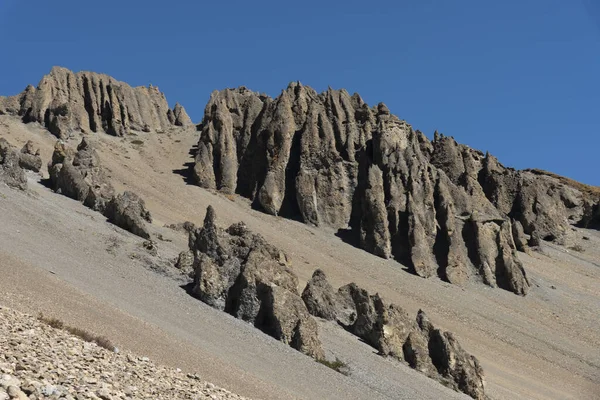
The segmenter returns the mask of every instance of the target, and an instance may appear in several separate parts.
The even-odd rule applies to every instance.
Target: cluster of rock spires
[[[6,139],[0,137],[0,181],[11,187],[23,190],[27,189],[27,179],[25,174],[25,170],[40,172],[42,162],[39,150],[34,150],[32,141],[28,141],[20,151],[17,151],[15,147],[10,144]]]
[[[132,131],[163,132],[174,126],[191,126],[192,123],[184,108],[178,104],[171,110],[164,95],[154,86],[134,88],[107,75],[90,72],[81,72],[75,73],[62,67],[54,67],[48,75],[44,76],[36,88],[30,85],[20,95],[8,97],[0,97],[0,114],[19,115],[25,123],[38,122],[59,138],[65,138],[74,132],[86,133],[103,131],[111,135],[122,136]]]
[[[392,114],[383,103],[371,108],[356,94],[350,95],[344,90],[329,90],[320,94],[299,83],[292,83],[275,99],[240,88],[213,92],[205,110],[192,177],[198,185],[228,193],[237,193],[253,200],[254,206],[274,215],[298,219],[310,224],[332,227],[367,251],[385,258],[395,258],[423,277],[437,276],[457,285],[476,280],[521,294],[527,293],[529,282],[516,253],[544,239],[567,242],[573,224],[589,226],[598,223],[599,196],[591,196],[553,177],[504,167],[492,156],[459,144],[454,139],[436,133],[433,141]]]
[[[324,352],[318,336],[318,326],[313,316],[336,322],[378,350],[381,355],[390,356],[408,363],[411,367],[456,390],[461,391],[476,399],[485,399],[483,371],[476,358],[465,352],[452,334],[435,328],[421,310],[415,320],[411,320],[403,309],[393,304],[386,304],[377,294],[373,295],[352,283],[334,291],[321,270],[316,271],[301,295],[297,292],[298,280],[285,253],[266,242],[262,236],[251,233],[242,221],[222,230],[215,223],[215,212],[209,205],[202,228],[190,229],[189,248],[193,255],[193,294],[208,305],[248,322],[269,335],[318,360],[324,358]]]
[[[115,190],[107,178],[106,173],[101,164],[97,152],[84,137],[75,151],[60,141],[56,143],[51,162],[48,166],[50,181],[53,190],[66,196],[82,202],[85,206],[100,212],[105,215],[110,222],[141,237],[149,239],[150,235],[145,223],[152,221],[150,213],[146,208],[143,200],[133,192],[128,191],[115,196]]]
[[[476,399],[485,399],[483,371],[477,359],[464,351],[452,333],[436,329],[421,309],[418,313],[416,319],[411,319],[402,308],[394,304],[386,304],[378,294],[372,295],[352,282],[334,291],[322,270],[316,270],[302,293],[302,297],[310,314],[327,320],[334,321],[378,350],[379,354],[392,357],[406,362],[413,368],[457,391],[461,391]]]

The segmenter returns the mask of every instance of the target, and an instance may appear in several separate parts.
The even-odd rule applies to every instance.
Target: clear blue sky
[[[199,122],[211,90],[242,85],[275,96],[291,81],[298,80],[321,91],[330,86],[360,93],[369,104],[384,101],[393,112],[430,136],[435,129],[471,146],[496,155],[505,165],[517,168],[538,167],[599,186],[598,157],[600,150],[600,0],[498,0],[342,1],[209,1],[108,0],[92,2],[70,0],[0,0],[0,37],[2,41],[0,68],[0,94],[12,95],[37,82],[54,65],[103,72],[134,85],[154,84],[165,92],[170,103],[181,102],[195,122]]]

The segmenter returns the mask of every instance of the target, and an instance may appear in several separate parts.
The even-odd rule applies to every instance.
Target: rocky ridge
[[[117,353],[84,341],[64,331],[52,328],[32,317],[0,306],[0,347],[4,350],[0,354],[0,400],[17,399],[101,399],[105,400],[122,399],[242,399],[242,397],[203,381],[197,375],[184,373],[178,369],[173,369],[155,364],[147,358],[124,352]]]
[[[0,97],[0,114],[19,115],[25,123],[38,122],[59,138],[65,138],[76,132],[88,133],[102,131],[115,136],[124,136],[132,131],[147,132],[163,132],[174,126],[191,126],[192,122],[182,106],[178,104],[171,111],[163,93],[155,86],[141,87],[134,88],[107,75],[90,72],[73,72],[63,67],[54,67],[49,74],[43,77],[37,87],[29,86],[20,95],[9,97]]]
[[[486,399],[484,391],[483,371],[476,358],[465,352],[452,334],[435,328],[422,311],[412,321],[400,306],[385,303],[377,294],[373,295],[352,283],[334,291],[322,270],[316,270],[300,296],[298,292],[298,281],[287,255],[268,243],[260,235],[252,234],[241,221],[224,230],[215,225],[216,217],[213,208],[209,206],[202,227],[192,230],[189,236],[189,248],[193,255],[193,282],[192,293],[208,305],[248,322],[269,335],[318,360],[323,360],[325,355],[318,333],[318,328],[313,316],[336,322],[347,330],[378,350],[381,355],[390,356],[407,363],[413,368],[457,391],[461,391],[476,399]]]
[[[594,196],[553,177],[504,167],[492,156],[459,144],[452,138],[436,133],[433,141],[391,113],[383,103],[371,108],[357,94],[351,95],[345,90],[328,90],[321,94],[299,83],[291,83],[276,99],[241,88],[213,92],[205,110],[204,118],[198,128],[201,132],[192,173],[196,183],[203,187],[252,198],[254,206],[268,213],[336,229],[339,235],[372,253],[385,258],[394,258],[422,277],[436,276],[455,284],[463,284],[473,280],[521,294],[527,294],[529,283],[517,254],[544,239],[567,243],[571,235],[571,225],[591,226],[599,222],[598,207],[600,195]]]
[[[101,164],[98,154],[88,140],[83,138],[75,151],[60,141],[56,143],[51,161],[48,166],[50,181],[53,190],[66,196],[82,202],[85,206],[100,212],[105,215],[110,222],[141,237],[149,239],[150,235],[146,226],[146,222],[151,223],[151,216],[143,200],[133,192],[127,191],[122,194],[116,195],[113,186],[109,181],[106,173]]]
[[[302,293],[302,297],[310,313],[315,316],[336,322],[347,330],[378,350],[379,354],[392,357],[405,362],[413,368],[457,391],[461,391],[478,400],[487,399],[484,389],[484,375],[478,360],[463,349],[453,334],[436,328],[421,309],[415,319],[411,319],[402,308],[394,304],[388,304],[377,294],[371,295],[365,290],[352,283],[341,287],[335,292],[322,270],[316,270]]]

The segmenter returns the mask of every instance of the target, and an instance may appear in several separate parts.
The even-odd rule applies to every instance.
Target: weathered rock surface
[[[66,196],[72,198],[97,211],[104,213],[107,205],[114,195],[114,189],[108,180],[97,153],[89,141],[83,138],[75,152],[70,148],[60,141],[56,142],[51,162],[48,167],[50,180],[53,190]]]
[[[203,381],[196,375],[158,365],[147,358],[127,352],[114,352],[84,341],[64,331],[52,328],[32,317],[0,306],[0,395],[0,399],[104,399],[242,399],[242,397]]]
[[[146,209],[144,201],[134,193],[129,191],[116,195],[113,186],[109,181],[106,173],[101,164],[98,154],[88,140],[83,138],[77,148],[76,152],[60,141],[56,143],[51,162],[48,166],[49,175],[52,188],[57,192],[81,202],[88,207],[102,213],[112,223],[145,239],[149,239],[150,235],[145,222],[152,223],[150,212]]]
[[[299,83],[292,83],[275,99],[240,88],[213,92],[205,110],[193,173],[197,185],[249,197],[264,212],[350,232],[351,239],[366,250],[385,258],[393,257],[423,277],[437,276],[456,284],[477,280],[524,295],[530,285],[515,251],[526,249],[526,241],[534,236],[563,243],[570,234],[570,225],[597,223],[600,191],[588,191],[554,176],[506,168],[490,155],[474,150],[436,132],[433,142],[392,114],[383,103],[371,108],[356,94],[330,89],[320,94]]]
[[[40,156],[40,149],[35,150],[34,146],[32,141],[28,141],[21,150],[19,157],[19,164],[23,169],[30,170],[36,172],[40,172],[42,165],[42,160]]]
[[[81,72],[75,73],[62,67],[54,67],[48,75],[44,76],[36,88],[30,85],[18,96],[0,98],[0,113],[22,116],[23,122],[38,122],[59,138],[64,138],[75,132],[105,132],[112,135],[123,136],[131,131],[162,132],[174,126],[183,126],[192,124],[181,104],[170,110],[164,95],[154,86],[134,88],[107,75],[90,72]]]
[[[182,251],[178,256],[174,264],[175,268],[179,269],[182,274],[188,274],[193,272],[194,259],[194,255],[192,251],[188,250],[186,251]]]
[[[106,207],[104,214],[110,222],[124,229],[133,233],[138,236],[149,239],[150,235],[145,222],[151,223],[152,219],[150,213],[146,208],[143,200],[133,192],[125,191],[126,192],[113,197]]]
[[[180,126],[189,126],[193,125],[192,121],[183,107],[177,102],[172,110],[169,109],[167,114],[169,122],[173,125]]]
[[[0,138],[0,181],[10,187],[22,190],[27,190],[27,180],[24,169],[21,164],[21,154],[11,145],[4,138]]]
[[[262,237],[249,231],[243,223],[234,224],[225,230],[216,226],[215,221],[216,217],[213,209],[209,205],[203,226],[190,233],[189,246],[194,255],[194,265],[195,269],[193,293],[201,300],[209,305],[250,323],[264,332],[300,351],[315,358],[323,358],[324,354],[318,336],[316,321],[312,318],[298,293],[298,279],[291,270],[289,260],[285,254],[265,241]]]
[[[365,290],[353,283],[343,286],[335,293],[322,271],[316,270],[305,289],[302,297],[312,315],[337,322],[350,332],[378,350],[381,355],[390,356],[408,363],[411,367],[456,390],[461,391],[476,399],[485,399],[483,371],[477,359],[464,351],[452,333],[443,331],[434,327],[422,310],[418,312],[416,319],[411,319],[405,311],[397,305],[385,303],[378,294],[371,295]]]

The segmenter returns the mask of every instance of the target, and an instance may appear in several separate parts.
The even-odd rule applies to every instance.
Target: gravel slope
[[[524,298],[477,284],[462,288],[436,280],[424,280],[407,273],[399,263],[380,259],[344,243],[329,232],[251,210],[245,199],[230,199],[187,184],[180,174],[190,159],[187,152],[196,142],[197,132],[190,131],[171,137],[167,135],[139,136],[145,145],[133,147],[127,140],[100,135],[96,138],[101,156],[119,190],[132,189],[143,197],[155,220],[153,228],[167,235],[160,226],[190,220],[199,224],[209,203],[215,207],[220,225],[241,221],[289,254],[302,286],[316,268],[323,268],[335,287],[353,281],[414,313],[422,307],[436,324],[455,333],[465,349],[479,358],[486,373],[487,391],[493,398],[578,399],[600,399],[600,233],[593,231],[577,230],[584,253],[547,245],[542,253],[520,254],[533,285],[530,294]],[[126,255],[136,249],[136,244],[126,239],[121,246],[126,254],[104,258],[107,237],[122,235],[109,227],[98,229],[98,215],[55,198],[38,186],[39,198],[28,202],[11,195],[3,202],[0,195],[0,262],[2,274],[14,273],[14,266],[7,265],[6,255],[18,256],[23,269],[44,282],[57,278],[105,307],[113,307],[144,324],[158,327],[169,341],[181,340],[191,346],[180,352],[190,351],[214,364],[204,372],[203,378],[245,395],[266,397],[284,394],[294,397],[306,389],[329,398],[375,396],[367,378],[358,384],[359,368],[351,385],[341,375],[307,361],[276,343],[267,345],[269,357],[259,353],[254,342],[242,348],[231,337],[255,337],[253,331],[205,308],[179,289],[172,289],[172,280],[158,275]],[[55,139],[35,125],[24,126],[7,117],[0,116],[0,133],[17,145],[31,138],[42,148],[42,158],[48,160]],[[0,288],[6,293],[28,292],[35,299],[38,288],[23,276],[21,286],[13,287],[2,278]],[[159,242],[159,252],[169,255],[185,248],[185,237],[172,233],[172,242]],[[421,383],[408,373],[406,380],[424,387],[423,394],[435,386],[428,380]],[[314,378],[324,386],[343,386],[351,392],[318,390]],[[301,379],[283,372],[305,369],[317,371]],[[159,356],[172,363],[195,357],[171,357],[171,352],[165,349]],[[15,236],[24,220],[30,225],[26,235]],[[63,300],[47,303],[40,297],[35,305],[57,306]],[[141,346],[144,341],[152,342],[152,336],[141,334],[143,340],[130,346]],[[49,209],[54,216],[51,220],[41,218]],[[56,275],[43,275],[38,269],[55,271]],[[22,307],[27,306],[27,300],[14,300]],[[233,364],[237,368],[228,374],[222,374]],[[55,224],[64,222],[67,226],[58,230]],[[308,382],[313,388],[305,389],[302,382]],[[405,396],[412,399],[414,392],[406,392]],[[86,238],[78,229],[89,232]],[[60,244],[68,237],[69,245]],[[323,328],[328,343],[328,329]]]
[[[337,327],[323,329],[323,340],[330,342],[345,341],[346,345],[333,348],[331,354],[349,362],[351,375],[347,377],[324,366],[262,333],[246,323],[209,307],[191,297],[178,285],[182,283],[147,266],[152,259],[144,256],[140,238],[114,227],[92,211],[65,197],[50,192],[34,180],[29,180],[32,195],[0,187],[0,213],[3,217],[0,227],[0,297],[2,303],[32,313],[40,312],[64,320],[66,324],[83,328],[110,338],[121,348],[129,349],[185,371],[199,374],[201,378],[248,397],[270,399],[314,398],[394,399],[408,398],[429,399],[456,399],[469,397],[457,393],[397,362],[387,361],[373,354],[374,350]],[[184,238],[173,237],[174,242],[158,242],[162,253],[175,253],[168,248]],[[370,356],[366,359],[354,358],[357,346]],[[164,228],[164,235],[175,234]]]
[[[205,399],[242,400],[243,398],[206,382],[202,382],[197,376],[184,373],[180,370],[157,365],[145,357],[140,357],[130,353],[111,351],[85,341],[64,331],[52,328],[34,317],[0,306],[0,347],[3,351],[0,355],[0,400],[9,397],[26,398],[62,398],[69,400],[89,398],[106,400],[129,399]]]

